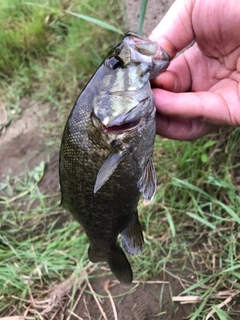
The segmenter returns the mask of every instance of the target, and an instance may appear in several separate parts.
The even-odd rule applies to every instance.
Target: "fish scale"
[[[138,217],[137,206],[141,192],[147,201],[151,201],[154,195],[156,184],[155,172],[152,157],[155,135],[155,110],[149,78],[155,76],[166,69],[169,63],[169,58],[163,49],[158,49],[156,44],[147,39],[133,33],[127,33],[120,44],[113,48],[90,80],[77,100],[68,118],[63,134],[60,152],[60,158],[59,169],[62,198],[61,205],[68,210],[83,227],[90,242],[89,259],[93,262],[103,261],[107,262],[111,270],[118,280],[123,283],[131,283],[133,277],[131,268],[124,251],[131,255],[139,252],[143,247],[143,237]],[[121,237],[124,252],[117,241],[119,233]]]

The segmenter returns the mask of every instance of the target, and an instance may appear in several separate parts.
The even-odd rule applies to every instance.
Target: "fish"
[[[139,220],[137,207],[141,193],[146,201],[151,202],[154,196],[156,188],[156,175],[152,156],[156,131],[155,109],[153,95],[149,79],[157,76],[167,68],[170,62],[169,55],[156,43],[133,32],[128,32],[124,36],[120,44],[111,49],[78,98],[68,118],[63,132],[59,160],[59,170],[61,194],[61,205],[74,216],[84,229],[90,244],[88,251],[88,257],[91,262],[106,262],[119,283],[131,284],[133,277],[132,268],[125,254],[134,255],[143,249],[144,239]],[[122,247],[119,243],[119,234],[121,239]]]

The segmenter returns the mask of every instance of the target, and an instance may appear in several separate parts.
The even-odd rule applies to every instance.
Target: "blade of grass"
[[[77,13],[71,11],[65,10],[66,13],[70,14],[86,21],[90,22],[108,30],[121,34],[123,34],[123,31],[103,21],[92,17]]]
[[[192,315],[190,319],[190,320],[194,320],[199,318],[198,317],[201,313],[206,304],[208,300],[209,299],[204,299],[200,305],[195,311]]]
[[[205,278],[201,280],[196,283],[195,283],[186,289],[182,292],[181,291],[181,295],[184,295],[190,292],[204,284],[211,280],[213,278],[214,278],[215,275],[211,275],[209,276],[208,276]]]
[[[213,306],[213,310],[215,311],[218,316],[220,320],[233,320],[225,311],[221,309],[216,306]]]
[[[174,223],[171,215],[168,209],[167,212],[167,217],[170,229],[173,237],[177,236],[176,235],[176,232]]]
[[[216,201],[216,203],[220,205],[233,219],[235,221],[239,224],[240,224],[240,218],[237,213],[234,212],[230,207],[219,201]]]
[[[200,216],[190,212],[186,212],[187,215],[192,218],[200,222],[204,225],[212,229],[212,230],[216,230],[216,226],[214,225],[208,221],[200,217]]]
[[[237,264],[233,266],[226,269],[223,269],[220,273],[220,274],[229,273],[230,272],[231,273],[235,270],[236,270],[240,269],[240,264]]]
[[[70,14],[79,18],[97,25],[103,28],[117,33],[121,34],[125,33],[120,29],[115,27],[110,24],[103,21],[99,19],[93,18],[89,16],[82,14],[81,14],[67,10],[64,10],[64,12]],[[36,6],[44,8],[48,8],[48,6],[37,4],[29,2],[24,2],[24,4],[29,5]],[[53,10],[52,7],[51,9]]]
[[[143,25],[146,12],[146,11],[148,0],[142,0],[140,10],[140,12],[138,24],[138,34],[142,34],[142,29]]]

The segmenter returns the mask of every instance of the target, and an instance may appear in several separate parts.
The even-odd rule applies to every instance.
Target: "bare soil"
[[[151,32],[157,25],[173,3],[175,1],[173,0],[149,0],[148,3],[146,11],[146,15],[144,20],[143,29],[142,31],[143,35],[148,36]],[[136,32],[137,30],[139,15],[141,3],[141,0],[125,0],[126,12],[129,30],[132,31]]]
[[[151,320],[155,318],[161,320],[171,320],[176,319],[181,320],[188,316],[190,309],[188,305],[183,306],[179,308],[173,305],[171,298],[172,290],[174,290],[175,294],[179,294],[183,290],[177,280],[172,279],[171,283],[162,281],[163,283],[158,282],[138,284],[133,284],[130,286],[125,286],[115,282],[108,283],[109,279],[96,279],[92,281],[91,285],[94,291],[98,294],[107,298],[103,299],[100,299],[102,302],[101,306],[105,313],[108,320],[115,320],[113,308],[115,308],[119,320]],[[101,312],[91,293],[86,293],[83,300],[81,299],[74,313],[81,316],[84,319],[99,319]],[[107,288],[113,297],[113,305],[109,300],[107,292]],[[70,320],[77,320],[77,316],[72,316]]]
[[[0,181],[4,180],[6,174],[17,175],[32,169],[43,161],[46,163],[47,171],[42,181],[40,186],[45,193],[54,192],[59,189],[58,176],[58,149],[55,147],[46,147],[46,138],[44,135],[42,125],[45,121],[49,122],[54,121],[54,113],[50,114],[50,106],[37,103],[25,98],[21,100],[20,105],[23,111],[20,117],[13,121],[8,127],[4,129],[0,135]]]
[[[151,320],[155,318],[164,320],[183,319],[189,315],[189,306],[186,305],[179,309],[173,306],[170,298],[171,294],[171,287],[174,287],[174,291],[180,293],[181,290],[179,285],[176,280],[171,283],[161,284],[156,283],[134,284],[128,287],[115,283],[110,283],[109,291],[113,297],[118,297],[113,299],[114,305],[119,319],[124,320]],[[88,293],[83,297],[74,312],[84,318],[89,319],[98,319],[101,313],[99,308],[94,299],[92,294]],[[96,293],[97,293],[108,298],[102,299],[101,305],[106,315],[108,320],[115,320],[114,316],[113,305],[111,304],[105,289],[108,284],[107,280],[100,279],[101,281],[95,279],[92,283],[92,287]],[[73,316],[72,315],[71,320],[77,320],[77,317]],[[159,301],[162,296],[161,303]]]

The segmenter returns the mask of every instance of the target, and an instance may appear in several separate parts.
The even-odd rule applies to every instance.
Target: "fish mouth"
[[[96,116],[93,112],[92,115],[92,121],[94,126],[105,133],[112,134],[121,134],[124,132],[128,132],[132,130],[138,126],[141,121],[141,118],[119,124],[120,125],[112,125],[108,126],[103,124]]]
[[[118,125],[108,126],[106,126],[102,124],[102,128],[103,128],[105,132],[115,134],[119,134],[125,131],[129,131],[136,127],[140,122],[140,119],[139,119],[132,121]]]

